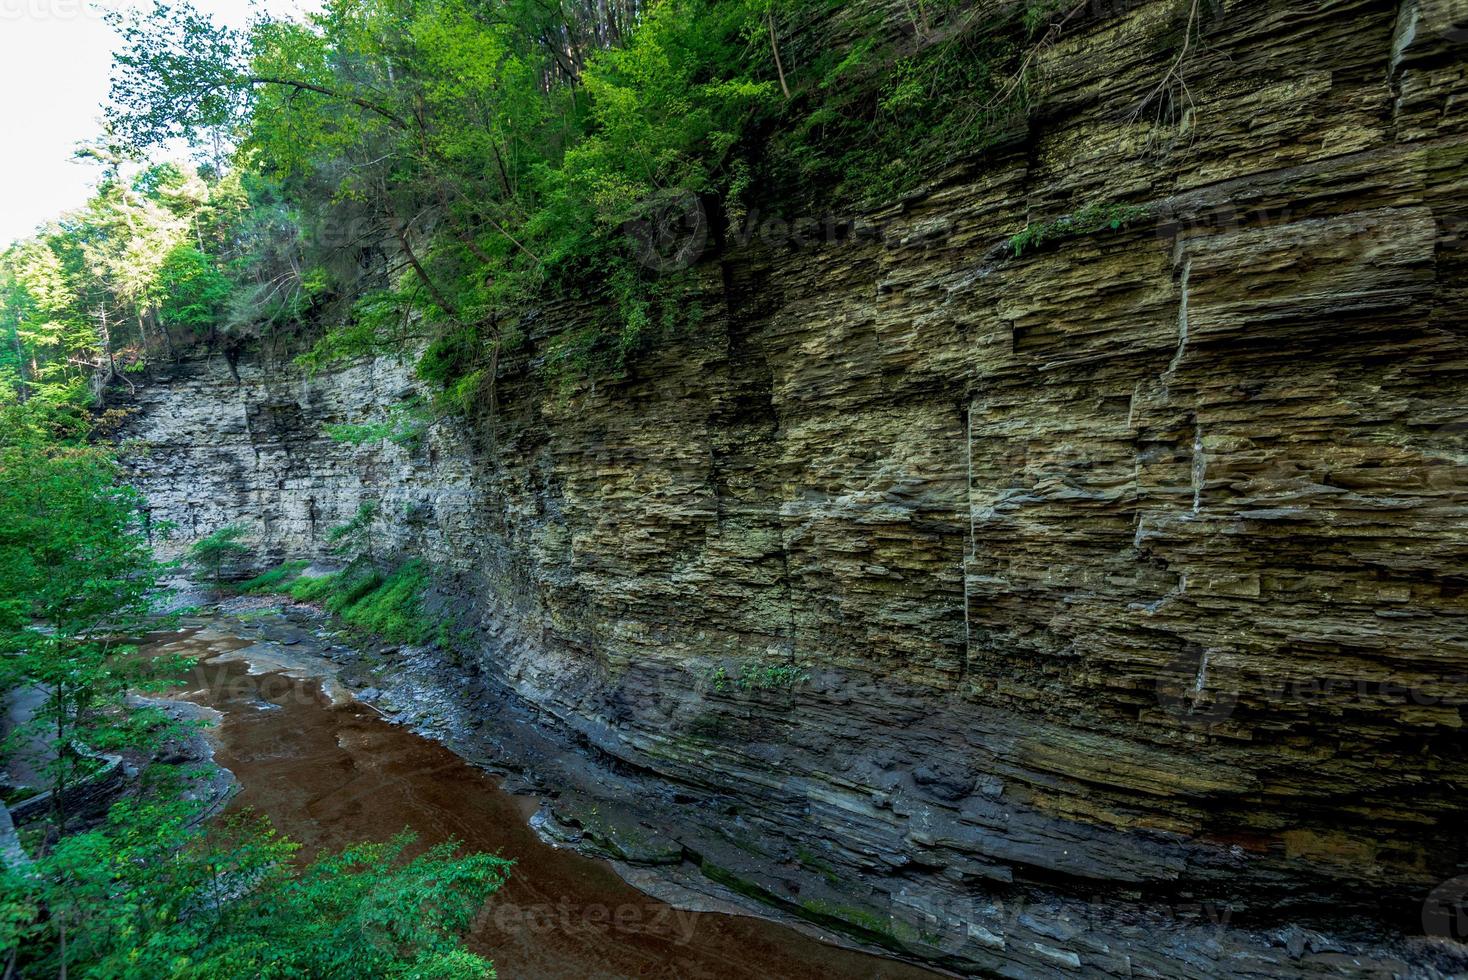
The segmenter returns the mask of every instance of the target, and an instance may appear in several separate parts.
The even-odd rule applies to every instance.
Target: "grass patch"
[[[237,584],[234,589],[241,593],[274,593],[287,591],[288,586],[295,581],[309,564],[307,560],[292,560],[284,563],[253,578]]]
[[[415,558],[400,565],[385,575],[373,567],[349,567],[343,571],[312,578],[296,578],[288,587],[289,594],[298,601],[319,604],[350,626],[376,634],[390,641],[408,643],[425,643],[434,636],[434,626],[422,610],[422,596],[429,583],[426,566]]]
[[[421,561],[413,560],[399,566],[384,578],[377,578],[371,588],[363,590],[358,597],[345,605],[340,614],[347,623],[399,642],[424,643],[434,634],[433,625],[422,612],[422,595],[428,584],[427,570]]]

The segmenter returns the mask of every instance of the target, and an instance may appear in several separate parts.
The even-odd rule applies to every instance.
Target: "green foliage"
[[[235,589],[242,593],[275,593],[283,591],[300,576],[301,572],[310,564],[308,560],[291,560],[250,579],[236,585]]]
[[[329,549],[337,554],[349,556],[353,559],[366,558],[369,562],[373,558],[375,525],[379,509],[376,501],[366,500],[361,503],[351,519],[330,529],[326,537]]]
[[[280,203],[278,185],[243,168],[221,177],[166,162],[124,173],[124,161],[110,151],[91,149],[85,153],[105,167],[94,197],[28,239],[0,252],[0,395],[87,404],[110,381],[140,372],[149,360],[174,355],[178,344],[215,340],[223,333],[250,337],[272,329],[282,319],[304,316],[326,288],[319,269],[304,270],[297,217]]]
[[[0,873],[0,944],[23,950],[19,963],[25,975],[58,975],[63,956],[70,971],[91,976],[200,978],[422,976],[469,978],[494,976],[491,963],[464,950],[458,938],[486,900],[508,878],[509,861],[487,854],[462,855],[451,841],[414,854],[414,837],[406,833],[384,843],[362,843],[322,856],[303,867],[292,861],[298,845],[277,835],[266,821],[245,814],[201,829],[201,804],[179,797],[177,781],[164,780],[150,792],[114,805],[103,825],[61,838],[23,873]]]
[[[434,622],[423,612],[422,597],[429,583],[428,569],[421,561],[414,559],[399,565],[385,576],[365,563],[355,564],[340,572],[312,578],[297,578],[288,587],[289,594],[298,601],[319,604],[348,624],[395,642],[422,644],[435,636]]]
[[[809,681],[810,675],[793,664],[763,664],[745,663],[736,684],[743,690],[781,688],[789,689]]]
[[[1036,251],[1048,244],[1067,239],[1089,235],[1109,230],[1116,230],[1145,217],[1148,212],[1145,207],[1113,203],[1090,205],[1071,215],[1063,216],[1050,222],[1031,224],[1010,239],[1010,245],[1016,258],[1029,251]]]
[[[724,666],[717,667],[709,676],[710,684],[714,690],[721,692],[728,690],[731,686],[743,691],[774,689],[792,689],[810,680],[810,674],[793,664],[767,664],[747,662],[743,664],[737,677],[731,677]]]
[[[392,406],[389,410],[387,419],[381,422],[328,424],[324,428],[328,436],[336,441],[354,445],[358,445],[385,440],[401,446],[416,447],[427,430],[429,411],[416,400]]]
[[[192,543],[188,550],[189,560],[197,570],[209,576],[217,588],[221,587],[222,570],[231,563],[241,560],[252,552],[240,539],[247,534],[247,529],[241,524],[231,523]]]
[[[64,789],[85,775],[88,759],[69,748],[78,739],[124,738],[127,734],[117,720],[126,688],[141,682],[145,673],[122,638],[142,631],[150,623],[152,595],[164,570],[149,550],[139,518],[137,493],[119,482],[115,463],[102,449],[85,444],[85,427],[67,406],[50,407],[37,400],[21,405],[0,405],[0,626],[0,690],[37,687],[46,695],[34,719],[11,734],[11,744],[39,741],[63,748],[47,753],[46,775],[63,826],[67,815],[60,812]]]
[[[229,300],[232,286],[228,278],[216,268],[210,257],[192,246],[182,245],[171,250],[158,271],[157,288],[162,296],[157,310],[167,323],[183,325],[197,332],[209,330],[218,322],[225,305]]]
[[[752,119],[774,108],[774,87],[748,34],[764,9],[761,3],[666,0],[637,8],[619,1],[571,8],[511,0],[490,19],[464,0],[432,0],[406,8],[390,0],[334,1],[304,23],[262,20],[245,33],[218,27],[185,2],[135,10],[115,18],[125,41],[116,63],[110,124],[132,147],[156,147],[181,136],[208,143],[218,133],[241,134],[239,166],[276,176],[295,189],[306,222],[346,231],[324,236],[309,265],[330,267],[350,252],[355,269],[372,268],[350,284],[360,295],[348,324],[329,333],[306,360],[310,365],[430,340],[422,371],[445,391],[444,408],[470,409],[492,383],[495,358],[507,348],[499,313],[536,299],[608,283],[616,312],[606,325],[615,364],[637,349],[674,305],[657,297],[660,275],[641,266],[622,228],[668,188],[737,199],[750,182],[748,167],[734,166],[733,151]]]

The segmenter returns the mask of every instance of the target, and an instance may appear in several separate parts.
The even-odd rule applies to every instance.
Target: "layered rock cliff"
[[[153,519],[173,522],[185,538],[240,518],[257,528],[264,561],[322,553],[326,531],[368,498],[381,502],[383,545],[430,558],[448,591],[471,603],[480,667],[678,803],[663,833],[746,844],[718,866],[731,881],[888,938],[954,969],[1012,975],[1426,974],[1450,968],[1455,945],[1393,936],[1454,930],[1463,889],[1468,680],[1468,333],[1467,10],[1450,0],[1183,3],[1154,1],[1086,11],[1082,28],[1039,54],[1029,131],[894,206],[790,234],[799,215],[756,216],[753,233],[713,244],[697,269],[706,294],[700,326],[635,363],[624,380],[552,389],[539,369],[549,339],[587,315],[573,304],[527,312],[528,349],[509,359],[476,418],[442,420],[416,445],[334,443],[322,426],[376,420],[415,389],[408,365],[380,360],[310,377],[270,358],[192,360],[139,391],[125,435]],[[1009,238],[1028,227],[1052,240],[1017,257]],[[1180,59],[1176,32],[1192,16],[1206,26]]]

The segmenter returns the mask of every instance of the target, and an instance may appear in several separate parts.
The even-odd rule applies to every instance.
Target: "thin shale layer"
[[[311,377],[267,359],[187,361],[136,394],[130,463],[155,521],[171,521],[185,538],[243,518],[257,530],[262,562],[324,553],[327,532],[369,498],[382,504],[382,544],[427,557],[467,615],[479,666],[669,803],[662,830],[717,877],[961,971],[1017,976],[1431,975],[1453,971],[1456,944],[1395,935],[1464,924],[1430,910],[1463,897],[1468,678],[1468,113],[1468,10],[1454,0],[1202,3],[1204,33],[1168,82],[1185,2],[1113,4],[1039,56],[1029,131],[884,211],[846,216],[839,240],[794,242],[773,223],[701,261],[705,314],[697,329],[637,361],[626,378],[552,392],[535,369],[549,339],[587,316],[571,304],[529,312],[530,347],[502,363],[493,412],[439,423],[414,445],[333,443],[323,425],[376,419],[415,388],[409,367],[385,359]],[[1097,204],[1130,204],[1127,220],[1015,255],[1009,237]],[[1159,84],[1174,93],[1169,112],[1155,111]]]

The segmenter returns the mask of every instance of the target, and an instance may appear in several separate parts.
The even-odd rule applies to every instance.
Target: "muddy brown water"
[[[468,939],[472,949],[493,959],[500,977],[534,980],[640,978],[689,980],[747,978],[918,980],[939,976],[919,968],[823,943],[780,924],[747,916],[679,911],[627,885],[607,863],[542,842],[527,823],[538,801],[504,792],[496,778],[473,768],[442,746],[382,720],[371,709],[354,702],[332,706],[316,684],[275,673],[250,674],[246,663],[199,661],[185,697],[223,714],[214,736],[217,761],[235,774],[241,788],[230,809],[252,808],[303,845],[303,856],[363,840],[383,840],[410,827],[426,845],[456,838],[469,849],[496,853],[516,861],[509,882],[483,908]],[[208,643],[174,635],[154,640],[188,656],[209,657]]]

